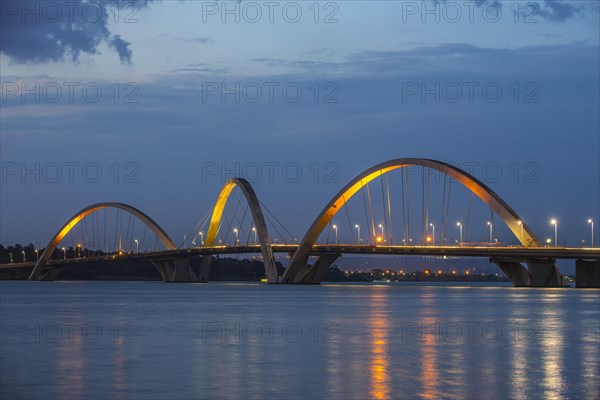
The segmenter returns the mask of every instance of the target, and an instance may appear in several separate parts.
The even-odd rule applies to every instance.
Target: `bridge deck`
[[[313,246],[310,255],[317,256],[328,254],[398,255],[421,256],[475,257],[488,258],[545,259],[600,259],[600,248],[552,247],[493,246],[435,246],[429,245],[391,246],[318,244]],[[249,254],[262,252],[259,244],[254,245],[234,246],[212,246],[138,253],[130,253],[119,256],[113,255],[71,259],[50,260],[46,265],[51,266],[66,265],[85,262],[112,261],[130,259],[170,259],[180,257],[229,254]],[[292,253],[298,248],[298,244],[272,244],[274,253]],[[25,268],[32,268],[36,262],[0,264],[0,269]]]

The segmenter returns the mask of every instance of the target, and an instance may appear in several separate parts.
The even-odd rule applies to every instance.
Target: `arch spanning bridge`
[[[98,203],[85,208],[75,214],[57,231],[35,263],[5,264],[1,268],[33,268],[28,280],[52,280],[60,267],[79,260],[50,259],[63,239],[87,216],[108,209],[115,209],[126,212],[141,221],[144,226],[152,231],[164,248],[144,253],[132,252],[120,256],[133,259],[146,258],[153,262],[165,282],[207,282],[212,256],[216,254],[260,253],[265,266],[265,273],[268,283],[299,284],[319,284],[331,265],[343,254],[425,255],[430,256],[487,257],[502,269],[515,286],[555,287],[568,285],[556,264],[556,259],[576,259],[578,287],[600,287],[600,248],[543,247],[535,234],[511,207],[496,193],[477,178],[455,166],[437,160],[414,158],[401,158],[379,164],[363,172],[353,179],[338,192],[318,215],[302,239],[298,243],[286,244],[272,243],[261,203],[249,182],[241,178],[229,179],[224,185],[212,210],[207,232],[202,237],[201,247],[179,248],[163,229],[150,217],[136,208],[120,203]],[[381,235],[377,235],[373,216],[370,220],[369,237],[373,233],[372,243],[363,245],[359,230],[356,244],[339,244],[333,219],[361,189],[366,189],[372,214],[371,194],[368,183],[378,178],[382,181],[383,215],[391,221],[391,207],[389,187],[384,191],[383,180],[390,172],[412,166],[427,168],[459,183],[489,206],[492,212],[499,216],[521,245],[513,246],[468,245],[461,241],[458,245],[436,244],[434,228],[433,243],[410,244],[405,234],[402,243],[393,245],[391,227],[386,233],[390,240],[382,240],[384,228],[380,223]],[[234,245],[224,245],[217,241],[223,222],[225,209],[236,186],[240,190],[247,203],[253,222],[254,244],[241,244],[236,237]],[[290,262],[283,275],[278,277],[274,253],[288,253]],[[316,243],[328,227],[335,228],[336,244]],[[108,252],[87,257],[85,261],[114,260],[114,255]],[[199,274],[194,273],[189,261],[194,257],[202,257]],[[310,257],[317,257],[313,263],[309,263]],[[490,225],[490,243],[493,229]],[[365,199],[365,214],[367,214],[367,204]],[[447,189],[444,185],[444,201]]]

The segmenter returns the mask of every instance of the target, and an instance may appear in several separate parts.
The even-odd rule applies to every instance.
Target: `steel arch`
[[[233,190],[236,186],[239,187],[245,197],[250,209],[252,215],[264,262],[268,283],[278,283],[278,276],[268,231],[260,203],[254,190],[248,181],[242,178],[232,178],[226,181],[220,192],[214,207],[204,245],[213,246],[217,236],[224,209]],[[202,280],[207,280],[211,257],[207,256],[202,262],[200,275]]]
[[[430,159],[414,158],[400,158],[381,163],[368,169],[356,177],[337,193],[321,212],[310,227],[291,258],[290,263],[283,276],[282,283],[299,283],[304,275],[300,272],[306,268],[310,250],[333,217],[342,207],[346,202],[364,186],[374,179],[394,170],[414,165],[434,169],[457,181],[466,187],[492,208],[501,218],[524,246],[535,246],[539,243],[532,230],[526,225],[512,208],[490,188],[472,175],[450,164]]]
[[[42,270],[58,245],[67,234],[84,218],[88,215],[99,210],[107,208],[117,208],[129,212],[139,219],[153,231],[168,250],[173,250],[177,248],[175,244],[165,231],[151,218],[141,211],[127,204],[114,202],[104,202],[91,205],[83,209],[77,213],[65,223],[53,237],[46,247],[36,263],[36,264],[28,279],[31,280],[38,280],[42,278]]]

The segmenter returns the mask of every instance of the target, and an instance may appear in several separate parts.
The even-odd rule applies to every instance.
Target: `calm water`
[[[598,399],[600,391],[600,291],[567,289],[520,289],[501,287],[333,285],[309,286],[271,286],[251,284],[167,284],[156,282],[0,282],[2,337],[0,359],[1,399],[141,398],[145,399],[190,398],[363,399],[412,398],[499,398]]]

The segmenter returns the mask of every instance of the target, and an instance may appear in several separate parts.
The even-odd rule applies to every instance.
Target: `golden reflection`
[[[436,341],[438,337],[436,330],[438,322],[433,296],[433,292],[425,291],[422,295],[421,300],[423,317],[420,322],[420,328],[421,334],[419,338],[422,352],[421,384],[422,390],[419,397],[426,399],[436,399],[440,397],[438,390],[438,384],[439,376],[438,371],[437,346]]]
[[[369,337],[371,350],[371,357],[369,367],[371,380],[370,389],[370,397],[376,399],[390,399],[389,361],[388,354],[389,332],[390,326],[389,319],[388,301],[387,288],[381,287],[373,291],[369,299],[371,310],[369,314],[368,324],[370,331]]]
[[[526,355],[528,348],[534,343],[528,343],[530,334],[533,328],[533,324],[529,321],[522,305],[530,301],[527,292],[519,291],[509,291],[507,294],[507,300],[513,313],[512,317],[509,322],[511,336],[509,340],[510,351],[512,355],[511,361],[510,388],[512,398],[519,399],[523,399],[527,398],[527,390],[530,386],[528,374],[529,369]]]
[[[544,308],[541,319],[540,328],[540,333],[542,337],[540,349],[542,352],[542,363],[544,374],[543,385],[546,399],[558,399],[562,398],[564,386],[563,362],[564,342],[564,316],[559,313],[561,309],[557,304],[563,301],[563,295],[553,291],[551,292],[542,294],[542,301]]]

